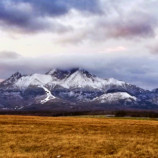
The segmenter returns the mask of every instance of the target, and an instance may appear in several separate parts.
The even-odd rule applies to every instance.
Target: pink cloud
[[[123,51],[127,50],[127,48],[123,46],[120,46],[116,47],[106,48],[106,51],[111,52],[116,52]]]
[[[0,82],[4,81],[5,80],[0,78]]]

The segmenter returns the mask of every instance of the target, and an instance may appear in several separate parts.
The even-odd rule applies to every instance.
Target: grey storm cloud
[[[108,8],[106,11],[104,8],[104,14],[101,15],[90,20],[89,21],[89,26],[87,27],[82,28],[73,33],[63,37],[63,38],[59,40],[59,42],[66,43],[81,43],[84,41],[95,41],[93,42],[102,41],[106,41],[110,39],[112,39],[116,40],[120,38],[127,40],[136,39],[134,38],[140,39],[155,38],[156,34],[156,30],[158,27],[158,15],[157,8],[154,7],[158,5],[158,2],[152,1],[145,1],[135,0],[130,3],[130,1],[121,0],[117,1],[115,0],[113,1],[105,0],[104,7]],[[135,4],[132,8],[132,2],[136,3]]]
[[[158,46],[157,42],[152,43],[154,44],[150,44],[146,45],[146,47],[149,51],[150,53],[154,55],[158,55]]]
[[[80,1],[72,0],[39,0],[13,0],[16,2],[22,2],[31,4],[37,12],[37,13],[41,13],[41,16],[49,15],[52,16],[57,16],[65,14],[71,9],[76,9],[85,12],[97,13],[101,12],[101,10],[99,6],[99,1],[97,0],[78,0]]]
[[[0,28],[16,31],[20,33],[26,32],[34,33],[46,31],[62,33],[65,32],[69,32],[68,37],[65,36],[61,41],[71,42],[74,43],[86,40],[98,41],[101,40],[103,41],[110,38],[129,38],[138,37],[142,38],[155,36],[155,29],[157,28],[158,14],[157,10],[154,6],[158,5],[158,2],[152,1],[139,0],[135,0],[131,2],[124,0],[113,1],[109,0],[0,0]],[[69,24],[65,23],[61,23],[57,20],[64,16],[68,14],[72,9],[77,10],[86,20],[85,26],[79,30]],[[138,5],[132,8],[132,2]],[[89,21],[89,16],[86,15],[92,15]],[[97,19],[94,15],[97,15]]]
[[[51,23],[46,19],[50,17],[52,18],[65,15],[66,14],[72,9],[75,9],[81,12],[87,12],[93,14],[101,12],[99,5],[99,1],[95,0],[82,0],[78,1],[74,0],[26,0],[1,0],[0,3],[0,21],[1,27],[3,26],[9,29],[20,30],[20,31],[31,32],[36,32],[44,30],[48,30],[59,31],[67,30],[67,28],[61,24],[57,23],[58,22]]]
[[[18,53],[6,51],[2,51],[4,52],[0,52],[0,60],[2,60],[9,59],[14,60],[21,57],[22,56],[18,54]]]
[[[130,37],[151,37],[155,36],[155,32],[154,30],[156,25],[155,18],[151,18],[150,16],[140,13],[136,14],[137,13],[130,15],[124,19],[122,19],[116,20],[112,22],[106,24],[106,23],[102,25],[103,29],[105,25],[105,27],[108,31],[107,32],[108,36],[116,38],[125,37],[129,38]],[[108,28],[110,29],[107,29]]]
[[[157,8],[154,6],[158,5],[158,2],[154,1],[136,0],[129,2],[131,1],[120,0],[119,2],[115,0],[113,2],[112,9],[113,7],[113,9],[112,13],[107,16],[107,17],[100,19],[96,22],[96,28],[100,28],[100,35],[110,38],[121,38],[130,39],[134,37],[139,38],[155,37],[156,31],[157,26],[158,28],[158,15]]]

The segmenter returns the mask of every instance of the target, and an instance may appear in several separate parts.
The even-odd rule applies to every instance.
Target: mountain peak
[[[60,69],[50,69],[46,74],[46,75],[50,75],[59,79],[63,79],[69,75],[69,71]]]
[[[12,80],[13,81],[17,80],[22,77],[22,74],[20,72],[16,72],[10,76],[6,81],[8,80]]]
[[[80,68],[74,68],[70,69],[71,74],[76,73],[74,72],[78,72],[82,74],[86,75],[86,77],[91,78],[91,77],[95,77],[95,75],[90,74],[87,70]]]
[[[11,77],[17,78],[21,78],[22,76],[23,75],[19,72],[15,72]]]
[[[2,82],[1,81],[1,85],[6,86],[12,84],[22,77],[22,74],[19,72],[17,72],[12,75],[6,80]]]
[[[87,71],[81,68],[76,67],[78,68],[73,68],[69,69],[65,70],[67,69],[56,69],[54,68],[49,70],[46,74],[46,75],[50,75],[55,77],[59,79],[64,79],[64,78],[69,76],[76,72],[78,72],[82,74],[85,74],[88,78],[93,77],[95,76],[91,74]]]

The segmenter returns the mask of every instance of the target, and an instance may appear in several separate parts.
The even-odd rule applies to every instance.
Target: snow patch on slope
[[[42,86],[40,87],[43,88],[45,90],[47,97],[43,100],[41,100],[41,104],[43,104],[51,100],[57,98],[51,94],[51,93],[46,87]]]
[[[101,103],[106,103],[109,102],[107,103],[115,102],[120,100],[124,100],[127,99],[136,101],[137,98],[128,94],[129,93],[123,92],[117,92],[115,93],[110,93],[101,95],[101,96],[94,99],[92,100],[95,101],[99,101]]]

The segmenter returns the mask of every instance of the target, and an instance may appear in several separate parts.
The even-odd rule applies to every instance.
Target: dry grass
[[[129,120],[117,119],[95,118],[86,118],[64,117],[50,118],[52,117],[43,117],[21,116],[0,116],[0,157],[3,158],[158,158],[158,122],[149,120]]]

